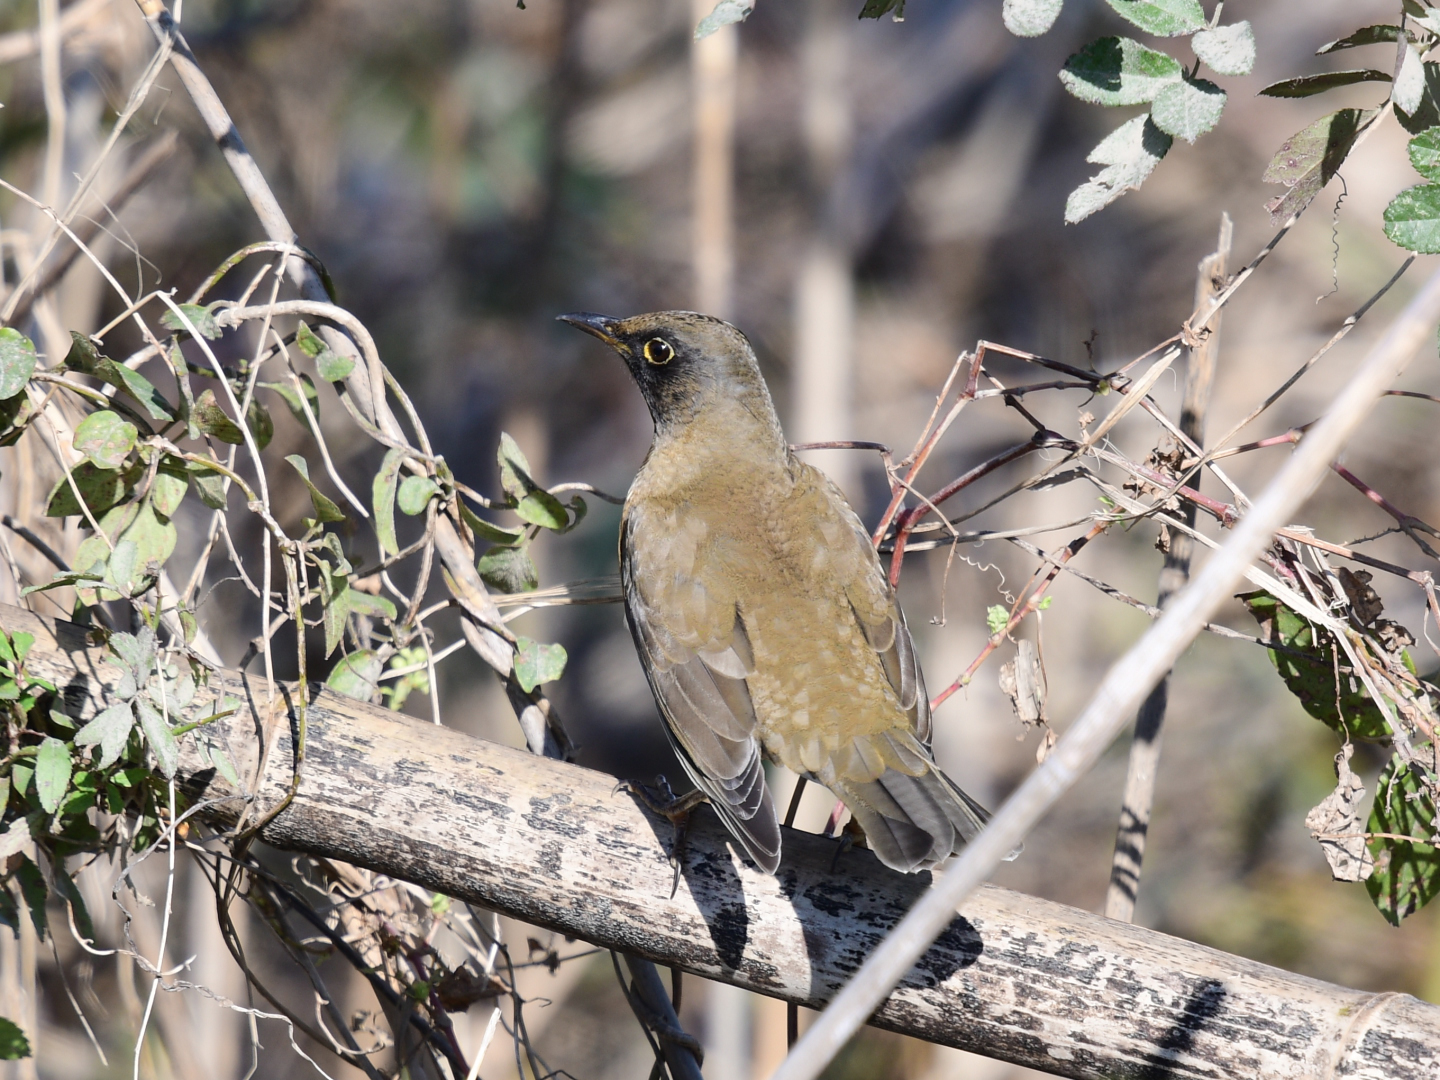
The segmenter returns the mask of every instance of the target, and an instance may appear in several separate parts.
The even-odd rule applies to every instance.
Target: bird
[[[931,747],[931,710],[911,633],[865,528],[837,485],[790,450],[750,342],[739,329],[720,319],[690,311],[666,311],[619,318],[581,311],[558,318],[600,339],[621,356],[648,406],[654,425],[653,443],[624,500],[618,554],[627,622],[671,744],[691,780],[757,867],[772,875],[780,866],[781,830],[761,763],[767,758],[830,790],[847,806],[879,861],[901,872],[937,867],[977,834],[990,815],[937,767]]]

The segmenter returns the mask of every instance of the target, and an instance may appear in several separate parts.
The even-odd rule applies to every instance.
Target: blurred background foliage
[[[1317,115],[1315,104],[1254,97],[1268,82],[1340,64],[1313,51],[1364,22],[1395,21],[1398,3],[1363,0],[1225,4],[1226,21],[1251,20],[1260,49],[1254,74],[1226,82],[1231,102],[1219,127],[1194,147],[1178,143],[1143,189],[1075,227],[1061,224],[1066,195],[1093,172],[1084,157],[1118,119],[1066,96],[1055,72],[1082,43],[1127,28],[1103,3],[1072,0],[1048,36],[1023,41],[1004,32],[998,0],[911,0],[903,22],[859,20],[842,0],[768,0],[726,38],[734,52],[733,204],[718,232],[696,224],[695,9],[679,0],[406,0],[189,0],[175,15],[306,245],[326,263],[343,305],[363,317],[460,481],[495,493],[494,449],[502,429],[516,438],[543,484],[577,479],[622,494],[649,445],[649,419],[622,366],[592,342],[553,322],[556,313],[701,307],[729,317],[750,335],[793,439],[876,439],[907,450],[956,354],[982,338],[1109,371],[1171,334],[1191,310],[1196,262],[1212,249],[1221,210],[1235,218],[1237,264],[1271,237],[1262,172],[1278,144]],[[1333,786],[1334,735],[1303,713],[1256,646],[1207,637],[1178,666],[1137,922],[1360,989],[1404,990],[1440,1003],[1440,915],[1430,908],[1392,929],[1374,911],[1361,885],[1335,885],[1302,820]],[[1210,426],[1223,430],[1314,349],[1404,258],[1380,231],[1381,208],[1414,178],[1394,124],[1369,141],[1325,192],[1226,316]],[[178,129],[179,149],[116,215],[98,249],[129,286],[193,288],[224,256],[258,236],[250,211],[173,74],[165,72],[136,129],[143,139]],[[532,612],[517,631],[566,646],[570,668],[552,692],[587,765],[624,776],[676,775],[618,606]],[[550,1061],[587,1080],[645,1075],[651,1056],[602,957],[529,972],[529,1028]],[[1023,553],[994,544],[962,551],[946,576],[944,553],[912,556],[901,588],[934,692],[965,667],[986,638],[984,613],[1033,568]],[[1103,906],[1125,759],[1123,740],[995,879],[998,883],[1092,910]],[[153,45],[130,0],[90,1],[92,12],[66,43],[67,176],[82,170]],[[121,1044],[129,1027],[125,968],[72,953],[40,954],[39,1076],[129,1076],[128,1051],[102,1068],[77,1026],[59,975]],[[980,800],[996,805],[1035,762],[1035,750],[995,683],[1010,647],[937,714],[937,756]],[[1041,624],[1052,716],[1062,731],[1107,663],[1147,625],[1144,617],[1062,576]],[[1430,402],[1389,399],[1348,453],[1349,466],[1417,517],[1440,518]],[[682,1019],[711,1047],[707,1077],[762,1077],[784,1051],[784,1008],[690,981]],[[241,1077],[251,1066],[246,1021],[195,998],[162,995],[155,1075]],[[0,66],[0,157],[11,182],[38,191],[46,125],[38,63],[32,54]],[[1000,1080],[1022,1070],[867,1032],[827,1076]],[[522,740],[492,676],[462,652],[440,671],[446,723],[517,746]],[[580,529],[536,546],[543,584],[614,573],[618,509],[596,502]],[[1409,291],[1404,280],[1253,437],[1310,420]],[[1029,435],[1000,405],[968,410],[926,474],[941,482]],[[95,272],[78,264],[35,340],[48,355],[118,314]],[[1160,563],[1151,525],[1088,547],[1081,568],[1149,601]],[[179,931],[196,980],[244,1000],[199,883]],[[1381,513],[1332,477],[1303,517],[1343,542],[1386,528]],[[252,600],[220,572],[200,619],[227,657],[243,654]],[[1092,509],[1080,486],[1011,500],[976,524],[1003,528]],[[888,492],[871,455],[816,454],[873,522]],[[378,449],[337,423],[326,428],[342,474],[359,489],[378,466]],[[260,1055],[260,1077],[312,1075],[277,1035]],[[7,473],[0,482],[11,507],[49,489],[46,480]],[[1277,458],[1237,458],[1231,473],[1254,492]],[[0,7],[0,31],[34,26],[35,5],[13,0]],[[1402,386],[1440,393],[1432,355],[1415,364]],[[1422,609],[1398,591],[1388,611],[1421,637]],[[1390,536],[1370,546],[1374,555],[1415,566],[1412,549]],[[1361,85],[1334,93],[1324,108],[1371,104],[1378,93]],[[798,823],[818,830],[830,806],[812,787]],[[0,226],[29,226],[29,209],[3,196]],[[18,970],[21,947],[0,933],[0,976]],[[722,242],[719,278],[705,268],[705,234]],[[482,1075],[513,1073],[503,1038]],[[966,497],[977,501],[1018,475],[1001,471]],[[1238,601],[1222,621],[1254,632]],[[1040,403],[1062,422],[1079,400]],[[117,330],[112,355],[139,345]],[[322,385],[322,417],[341,415]],[[1371,782],[1381,759],[1355,758]],[[429,715],[418,692],[406,709]]]

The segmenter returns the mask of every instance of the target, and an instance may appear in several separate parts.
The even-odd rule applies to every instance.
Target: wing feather
[[[728,634],[701,633],[702,627],[686,626],[682,632],[689,637],[701,636],[708,648],[691,649],[667,626],[646,594],[646,573],[637,571],[630,543],[630,521],[628,517],[621,533],[621,565],[627,620],[671,742],[692,781],[706,794],[719,815],[759,867],[773,874],[779,863],[780,839],[778,818],[764,776],[759,742],[755,734],[758,722],[745,678],[753,669],[753,659],[739,610],[732,605]],[[694,611],[713,614],[710,597],[695,597]]]

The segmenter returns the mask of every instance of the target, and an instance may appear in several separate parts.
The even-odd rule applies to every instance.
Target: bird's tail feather
[[[935,766],[916,776],[891,768],[872,782],[838,781],[836,791],[864,830],[872,850],[885,865],[904,872],[930,868],[959,852],[983,827],[990,815]]]

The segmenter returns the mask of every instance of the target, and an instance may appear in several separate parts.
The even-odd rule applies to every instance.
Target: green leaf
[[[315,361],[318,376],[328,382],[338,382],[349,376],[354,368],[354,361],[333,351],[327,344],[302,321],[297,328],[296,342],[303,352]]]
[[[116,543],[107,563],[104,579],[107,583],[115,586],[122,595],[129,595],[130,591],[129,584],[134,577],[138,561],[138,548],[132,540],[123,540]]]
[[[1365,883],[1374,905],[1393,926],[1431,901],[1440,889],[1440,852],[1432,845],[1375,837],[1368,842],[1376,867]],[[1395,755],[1379,778],[1366,832],[1430,838],[1434,831],[1435,808],[1422,770],[1410,768]]]
[[[0,1060],[17,1060],[31,1057],[32,1052],[30,1045],[22,1029],[12,1021],[0,1017]]]
[[[1009,623],[1009,609],[1002,605],[992,605],[986,609],[986,625],[991,637],[1003,631]]]
[[[904,22],[904,9],[906,0],[866,0],[860,14],[860,18],[878,19],[893,11],[893,22]]]
[[[341,657],[336,663],[325,682],[327,686],[341,694],[354,699],[368,702],[372,700],[378,687],[378,681],[383,665],[373,650],[360,650]]]
[[[1212,129],[1218,122],[1226,103],[1227,95],[1216,84],[1202,79],[1186,79],[1165,87],[1155,97],[1151,111],[1152,120],[1160,130],[1193,144],[1199,136]]]
[[[328,586],[322,589],[322,619],[325,637],[325,657],[329,657],[342,641],[345,627],[350,611],[349,601],[352,590],[348,588],[347,579],[341,575],[327,576],[322,583],[328,578]]]
[[[133,541],[137,549],[135,568],[130,581],[133,596],[151,566],[162,567],[174,551],[178,535],[176,526],[168,521],[161,521],[148,502],[141,506],[133,521],[121,531],[116,541],[118,549],[119,541]]]
[[[1204,27],[1205,15],[1198,0],[1107,0],[1109,6],[1125,19],[1151,35],[1171,37],[1191,33]]]
[[[89,415],[76,427],[73,440],[74,449],[101,469],[118,470],[135,444],[138,432],[135,426],[110,410],[100,410]]]
[[[1289,651],[1268,650],[1272,662],[1288,688],[1308,713],[1344,737],[1381,740],[1391,734],[1384,715],[1349,666],[1348,658],[1342,652],[1337,656],[1335,642],[1326,630],[1318,630],[1307,619],[1262,590],[1243,594],[1239,597],[1260,626],[1264,640],[1285,646]]]
[[[0,400],[0,446],[13,445],[25,431],[27,425],[34,415],[34,407],[26,394],[19,394],[8,399]]]
[[[159,712],[143,697],[137,697],[134,703],[140,726],[155,756],[158,768],[167,779],[173,778],[179,766],[179,750],[174,734]]]
[[[385,455],[372,483],[372,504],[375,516],[375,529],[378,542],[383,554],[396,555],[400,551],[395,531],[394,516],[395,504],[400,471],[405,459],[405,451],[393,447]]]
[[[508,497],[517,501],[540,486],[531,478],[530,464],[515,441],[508,433],[501,433],[497,454],[502,488]]]
[[[755,0],[719,0],[711,12],[699,22],[694,33],[694,40],[699,41],[713,33],[722,27],[744,21],[753,9]]]
[[[84,335],[71,331],[72,345],[64,361],[65,367],[89,375],[122,391],[142,405],[152,419],[166,421],[174,420],[177,414],[150,381],[135,371],[100,354],[93,343]]]
[[[208,307],[192,304],[182,304],[177,306],[202,337],[212,340],[218,339],[223,333],[216,323],[214,314]],[[184,321],[174,309],[167,309],[161,317],[161,324],[177,332],[189,332]]]
[[[1359,135],[1374,119],[1379,110],[1342,109],[1319,119],[1287,140],[1277,151],[1262,177],[1263,182],[1284,184],[1290,191],[1265,204],[1275,222],[1281,222],[1304,209],[1340,169]]]
[[[204,505],[213,509],[225,509],[226,503],[225,477],[220,473],[199,462],[187,461],[186,466],[187,471],[196,488],[199,497]]]
[[[134,716],[129,704],[122,703],[110,706],[98,714],[77,733],[74,740],[77,746],[100,746],[100,753],[95,765],[101,769],[107,769],[116,762],[124,749],[134,725]]]
[[[1424,254],[1440,253],[1440,184],[1432,183],[1414,186],[1398,194],[1385,209],[1383,216],[1385,235],[1395,243],[1405,249]]]
[[[1009,32],[1020,37],[1035,37],[1046,33],[1053,25],[1063,7],[1064,0],[1004,0],[1002,7],[1003,22]]]
[[[514,671],[521,686],[528,694],[540,684],[560,679],[568,658],[565,650],[560,644],[542,644],[523,636],[517,638]]]
[[[322,354],[328,347],[320,337],[302,320],[298,322],[295,339],[296,344],[307,357],[314,358]]]
[[[35,641],[34,634],[22,631],[15,631],[9,638],[15,661],[19,663],[23,663]]]
[[[309,422],[299,394],[292,385],[280,382],[258,382],[258,386],[271,390],[280,396],[296,421],[304,430],[309,431]],[[320,410],[318,392],[312,379],[307,374],[301,373],[298,377],[304,393],[304,401],[309,407],[318,422]]]
[[[1093,150],[1087,159],[1090,163],[1105,165],[1104,169],[1070,193],[1066,201],[1065,218],[1066,223],[1077,223],[1108,205],[1127,192],[1138,188],[1168,151],[1173,141],[1171,136],[1161,131],[1148,116],[1140,116],[1127,121],[1108,136]]]
[[[1440,181],[1440,126],[1423,132],[1411,139],[1408,145],[1409,158],[1414,168],[1428,180]]]
[[[560,502],[546,491],[537,488],[520,499],[515,509],[516,514],[523,520],[531,524],[558,531],[563,531],[569,523],[569,518]]]
[[[426,507],[431,499],[440,492],[440,486],[428,476],[413,475],[405,478],[399,487],[398,500],[399,509],[408,516],[418,516],[425,513]]]
[[[42,808],[52,815],[58,808],[69,786],[73,767],[69,748],[65,743],[53,737],[47,737],[41,744],[36,758],[34,779],[37,797]]]
[[[48,924],[45,907],[48,891],[42,872],[36,864],[26,855],[21,855],[21,865],[15,870],[13,875],[20,887],[22,897],[28,909],[32,923],[41,941],[45,940]]]
[[[485,583],[498,591],[506,593],[518,593],[532,591],[538,586],[538,573],[525,547],[496,546],[488,549],[478,562],[478,572]]]
[[[247,425],[250,429],[255,440],[258,449],[263,450],[273,440],[274,428],[273,420],[265,406],[257,398],[252,398],[247,410]]]
[[[513,546],[520,543],[524,536],[524,529],[507,529],[479,517],[465,505],[463,501],[457,500],[460,507],[462,518],[478,538],[494,544],[505,546]]]
[[[1345,37],[1322,46],[1317,50],[1316,55],[1322,55],[1341,50],[1362,46],[1382,44],[1394,48],[1398,34],[1402,32],[1400,26],[1379,24],[1364,27]],[[1413,32],[1407,32],[1407,39],[1412,43],[1416,40]]]
[[[307,463],[301,455],[288,455],[285,460],[291,464],[301,476],[309,491],[317,520],[321,522],[339,522],[345,520],[345,515],[337,505],[320,491],[310,480]]]
[[[126,498],[142,474],[142,469],[136,466],[124,471],[100,468],[88,460],[81,463],[72,470],[72,476],[86,504],[94,514],[101,515]],[[63,517],[82,514],[82,508],[69,481],[63,476],[52,489],[46,501],[46,516]]]
[[[165,518],[173,517],[188,491],[189,485],[189,474],[184,460],[170,455],[163,458],[159,464],[151,487],[150,502],[157,514]]]
[[[196,401],[191,413],[191,419],[201,432],[229,445],[239,445],[244,443],[244,435],[240,428],[224,411],[219,405],[213,389],[206,389]]]
[[[1106,37],[1093,42],[1067,60],[1060,74],[1061,81],[1073,96],[1090,103],[1108,106],[1135,105],[1149,102],[1166,86],[1180,81],[1184,72],[1182,66],[1166,53],[1148,49],[1130,38]]]
[[[367,593],[350,587],[347,592],[346,602],[350,611],[360,615],[383,617],[393,621],[397,616],[397,610],[393,602],[386,597]]]
[[[115,632],[111,634],[108,643],[111,650],[115,655],[135,677],[138,683],[142,683],[147,679],[155,664],[156,652],[156,639],[153,632],[145,630],[138,634],[132,634],[124,632]]]
[[[37,361],[36,349],[30,339],[11,327],[2,327],[0,331],[0,399],[9,399],[22,392],[34,371]]]
[[[1253,68],[1256,57],[1256,44],[1252,28],[1248,21],[1242,21],[1234,24],[1198,31],[1191,40],[1191,46],[1197,57],[1218,74],[1230,76],[1248,75]]]
[[[1295,78],[1274,83],[1259,91],[1259,95],[1282,98],[1299,98],[1311,96],[1336,88],[1368,82],[1391,82],[1391,75],[1375,69],[1356,69],[1328,72]]]

